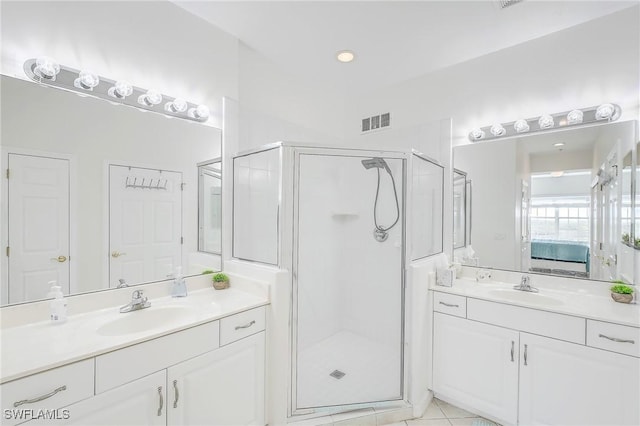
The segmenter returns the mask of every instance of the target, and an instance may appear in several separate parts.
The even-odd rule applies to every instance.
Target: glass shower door
[[[403,188],[404,162],[402,158],[367,157],[349,154],[353,151],[325,150],[321,154],[307,149],[296,154],[297,183],[295,203],[296,231],[294,298],[294,335],[292,412],[304,413],[308,409],[403,399],[403,289],[404,225]]]

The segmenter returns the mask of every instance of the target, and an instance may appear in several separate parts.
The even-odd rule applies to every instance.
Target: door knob
[[[126,255],[126,253],[122,253],[116,250],[112,252],[111,255],[113,258],[117,258],[121,256]]]
[[[51,258],[52,261],[56,261],[60,263],[62,263],[66,261],[67,259],[67,257],[62,255],[55,258]]]

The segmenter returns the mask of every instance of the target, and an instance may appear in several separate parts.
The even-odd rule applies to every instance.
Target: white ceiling
[[[173,0],[174,3],[233,35],[283,69],[321,85],[337,87],[347,94],[365,93],[537,38],[636,5],[638,1],[545,1],[527,0],[501,10],[496,1],[284,1],[191,1]],[[335,58],[335,53],[343,48],[356,52],[356,60],[348,64],[339,63]]]

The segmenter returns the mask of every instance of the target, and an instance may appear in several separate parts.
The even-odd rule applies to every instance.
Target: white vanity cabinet
[[[536,425],[640,425],[640,358],[625,353],[636,354],[640,328],[611,324],[563,314],[470,298],[466,299],[466,319],[458,314],[442,313],[442,308],[434,304],[443,297],[434,297],[433,350],[433,389],[436,395],[505,424]]]
[[[525,333],[520,334],[521,349],[519,418],[522,425],[544,424],[549,425],[638,425],[640,420],[640,360],[632,357]]]
[[[434,360],[433,385],[436,392],[458,401],[463,401],[481,411],[513,424],[517,423],[518,381],[518,360],[519,332],[435,312],[434,317],[433,358]]]
[[[265,333],[261,332],[248,337],[174,366],[168,369],[168,385],[169,405],[167,411],[169,425],[264,425],[264,400],[265,360],[264,356],[265,344]]]

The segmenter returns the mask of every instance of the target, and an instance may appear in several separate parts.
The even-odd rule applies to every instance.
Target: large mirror
[[[1,76],[1,150],[3,174],[8,170],[2,185],[1,237],[3,253],[1,265],[1,304],[25,302],[45,298],[49,290],[48,281],[56,280],[67,295],[163,280],[181,266],[186,275],[202,273],[206,269],[220,269],[220,260],[219,237],[219,176],[217,185],[207,183],[209,196],[214,197],[218,188],[217,199],[206,204],[214,209],[208,222],[216,230],[206,233],[206,252],[199,251],[198,212],[200,163],[221,155],[221,132],[216,128],[139,110],[10,77]]]
[[[460,260],[464,259],[470,264],[499,269],[539,273],[606,281],[617,280],[634,283],[638,261],[632,245],[632,190],[634,172],[631,160],[637,138],[637,122],[630,121],[581,127],[464,145],[454,147],[454,168],[465,171],[467,179],[473,181],[473,196],[469,224],[471,230],[472,250],[458,246],[453,255]],[[468,252],[474,253],[473,260],[465,257]]]

